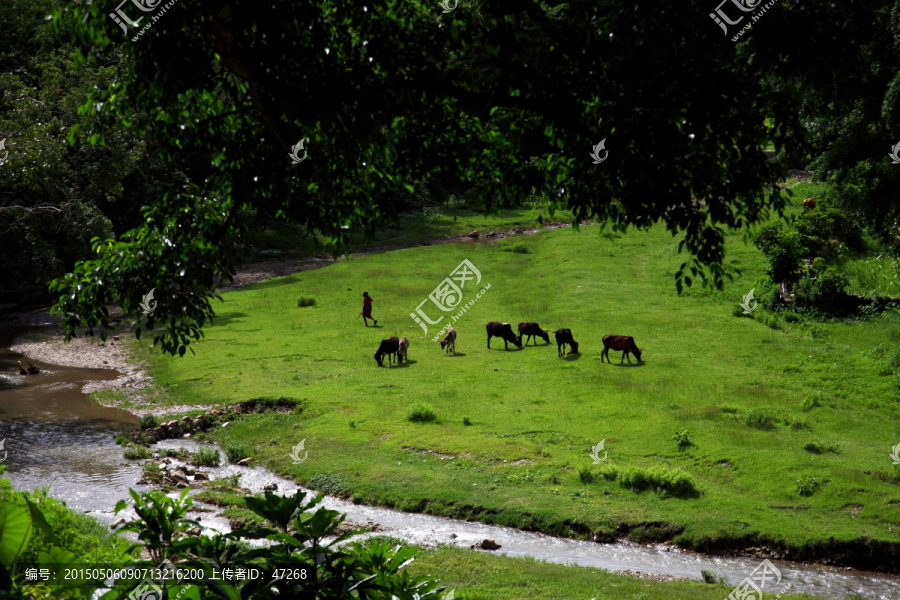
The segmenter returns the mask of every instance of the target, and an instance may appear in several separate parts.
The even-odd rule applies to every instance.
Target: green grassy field
[[[612,242],[598,236],[596,226],[577,232],[562,228],[521,239],[529,253],[504,252],[497,244],[458,243],[388,252],[261,283],[228,294],[205,338],[185,359],[153,358],[162,402],[219,404],[263,396],[306,399],[303,415],[271,414],[248,416],[215,433],[217,442],[243,444],[260,463],[303,484],[318,475],[334,491],[364,502],[575,536],[626,533],[636,541],[670,540],[699,550],[781,543],[800,559],[819,542],[870,539],[897,542],[900,525],[900,480],[888,452],[900,439],[897,417],[900,394],[891,378],[881,376],[872,348],[900,340],[900,324],[889,315],[858,323],[771,322],[772,326],[731,314],[765,268],[763,257],[737,233],[729,238],[729,258],[739,259],[746,273],[720,293],[696,288],[678,297],[671,276],[684,259],[676,253],[677,241],[662,229],[631,233]],[[457,322],[457,356],[448,356],[426,336],[408,315],[464,258],[473,261],[491,287]],[[554,344],[506,351],[497,339],[486,349],[485,322],[535,320],[546,328],[571,327],[582,353],[559,360]],[[687,473],[700,493],[693,496],[629,490],[602,475],[633,468]],[[633,335],[644,353],[644,364],[600,364],[601,336],[607,333]],[[393,335],[410,337],[410,361],[400,366],[379,368],[371,357],[380,339]],[[358,317],[362,289],[373,295],[378,328],[364,328]],[[407,407],[417,402],[433,407],[437,421],[417,424],[406,419]],[[310,459],[293,466],[287,451],[304,438]],[[588,451],[603,439],[608,459],[594,466]],[[692,444],[680,449],[672,436],[685,429]],[[315,296],[316,307],[297,308],[299,295]]]

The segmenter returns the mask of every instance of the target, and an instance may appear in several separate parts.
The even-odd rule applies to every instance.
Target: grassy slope
[[[432,575],[440,578],[442,584],[467,600],[493,600],[499,598],[515,598],[521,600],[541,600],[549,598],[556,600],[618,600],[627,599],[650,600],[721,600],[727,597],[733,586],[683,582],[671,582],[663,583],[621,575],[593,568],[565,566],[526,559],[501,556],[490,556],[485,553],[456,548],[442,548],[421,553],[409,568],[412,575]],[[813,596],[804,594],[782,596],[794,600],[813,600]]]
[[[887,451],[899,440],[895,390],[864,351],[876,344],[900,339],[900,326],[886,319],[856,325],[828,324],[823,341],[802,335],[802,325],[783,333],[730,313],[765,268],[761,256],[736,235],[729,239],[731,257],[739,259],[748,272],[723,294],[675,294],[671,276],[681,261],[675,242],[664,230],[631,233],[613,243],[598,238],[593,226],[580,233],[560,229],[527,238],[532,254],[501,253],[495,246],[463,243],[390,252],[266,282],[226,295],[218,318],[193,357],[155,360],[159,381],[178,403],[232,402],[258,396],[288,396],[310,399],[305,418],[273,414],[247,418],[216,434],[220,441],[243,443],[259,461],[302,482],[319,473],[336,473],[362,501],[568,534],[664,521],[685,529],[678,541],[694,544],[758,532],[800,546],[815,540],[870,538],[897,541],[900,495],[896,485],[876,476],[893,474]],[[408,314],[465,257],[473,261],[492,288],[456,325],[458,356],[444,356],[436,344],[422,338]],[[625,490],[613,482],[581,483],[576,470],[590,465],[589,448],[604,438],[612,466],[677,466],[693,475],[704,495],[684,500]],[[581,344],[582,355],[560,361],[554,345],[513,351],[485,347],[484,322],[534,320],[549,328],[570,327]],[[632,334],[646,354],[644,366],[600,364],[600,338],[604,333]],[[398,368],[377,368],[371,356],[381,337],[409,335],[411,361]],[[769,431],[746,427],[742,418],[751,409],[764,409],[800,426],[797,430],[780,421]],[[416,400],[433,405],[440,419],[432,425],[405,421],[406,407]],[[363,328],[357,317],[363,288],[373,295],[380,328]],[[796,481],[811,477],[825,484],[813,497],[798,496]],[[688,428],[695,445],[679,452],[671,439],[673,430]],[[304,438],[310,459],[293,466],[287,451]],[[318,307],[296,308],[298,294],[315,295]],[[817,455],[803,449],[811,441],[838,450]],[[805,413],[800,403],[812,395],[823,405]],[[408,449],[425,449],[454,456],[450,459]],[[720,411],[722,404],[738,408],[737,415]],[[644,540],[665,534],[643,529]]]

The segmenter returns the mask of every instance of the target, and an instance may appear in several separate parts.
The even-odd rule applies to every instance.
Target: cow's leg
[[[487,344],[487,348],[490,349],[490,345],[491,337],[492,337],[490,333],[488,333]]]

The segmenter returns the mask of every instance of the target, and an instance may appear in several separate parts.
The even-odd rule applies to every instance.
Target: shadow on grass
[[[417,361],[408,359],[405,362],[393,365],[395,367],[397,367],[404,368],[414,364],[417,364]]]
[[[218,313],[213,317],[212,322],[214,325],[218,326],[230,324],[233,321],[240,318],[246,318],[248,315],[242,312],[231,312],[227,313]]]
[[[464,357],[467,355],[464,353],[457,353],[453,354],[446,354],[447,357]]]
[[[562,357],[559,357],[565,360],[577,361],[582,357],[581,353],[569,353]]]

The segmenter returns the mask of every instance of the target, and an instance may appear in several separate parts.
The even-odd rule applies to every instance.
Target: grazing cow
[[[536,345],[535,337],[541,337],[545,342],[549,344],[549,331],[542,330],[537,323],[531,322],[520,322],[518,325],[518,332],[520,337],[527,336],[525,344],[526,346],[530,338],[534,343]]]
[[[804,211],[815,209],[816,205],[816,202],[814,198],[808,198],[803,200],[802,204]]]
[[[556,341],[558,346],[558,357],[564,357],[566,353],[564,347],[567,343],[570,347],[570,351],[569,354],[574,354],[578,353],[579,344],[574,340],[570,329],[564,328],[554,331]]]
[[[386,354],[389,359],[389,364],[391,364],[392,356],[396,356],[399,349],[399,339],[395,336],[390,337],[392,338],[382,340],[378,349],[374,356],[375,359],[379,366],[383,366],[383,359]]]
[[[639,362],[641,362],[642,351],[637,348],[633,337],[629,336],[613,335],[605,335],[602,339],[604,345],[604,349],[601,353],[601,363],[605,355],[607,361],[611,362],[608,355],[610,349],[618,351],[623,351],[622,359],[621,364],[627,356],[630,364],[631,363],[629,354],[634,354]]]
[[[398,351],[397,355],[398,359],[398,364],[404,360],[408,360],[407,356],[408,352],[409,342],[408,338],[404,336],[400,338],[398,347]]]
[[[455,329],[449,328],[446,333],[447,333],[446,337],[440,341],[441,347],[443,349],[448,353],[452,351],[455,355],[455,344],[457,333]]]
[[[490,342],[492,337],[501,337],[504,341],[505,347],[508,351],[508,343],[511,342],[515,344],[518,348],[522,348],[521,335],[515,336],[509,323],[504,323],[493,321],[486,324],[487,336],[487,346],[490,350]]]

